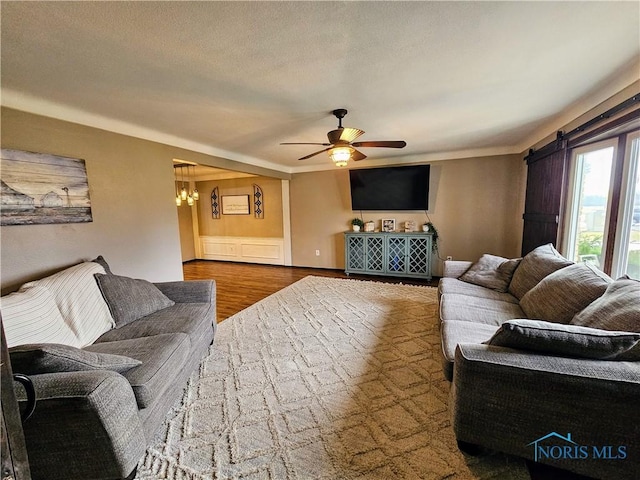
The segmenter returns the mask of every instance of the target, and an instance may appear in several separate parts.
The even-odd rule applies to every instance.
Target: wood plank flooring
[[[218,323],[264,298],[309,275],[321,276],[335,278],[348,278],[380,281],[390,283],[398,283],[437,286],[437,279],[429,280],[363,275],[347,275],[341,270],[298,267],[290,267],[219,261],[196,260],[183,263],[184,280],[212,279],[216,281],[217,307],[217,319]]]

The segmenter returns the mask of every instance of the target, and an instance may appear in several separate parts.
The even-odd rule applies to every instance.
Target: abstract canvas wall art
[[[42,153],[36,153],[2,148],[0,171],[0,225],[24,225],[92,222],[92,215],[87,174],[84,160]]]

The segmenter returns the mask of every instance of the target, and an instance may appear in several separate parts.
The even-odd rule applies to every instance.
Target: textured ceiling
[[[350,110],[343,124],[367,131],[359,140],[406,140],[405,150],[362,148],[369,159],[359,163],[370,165],[452,156],[519,152],[558,128],[559,115],[588,101],[602,101],[637,79],[640,50],[640,3],[634,2],[5,2],[1,4],[2,101],[4,105],[177,145],[235,160],[288,171],[328,167],[329,161],[325,153],[300,163],[297,158],[318,149],[312,146],[280,146],[279,142],[325,142],[327,132],[338,125],[330,110],[341,107]]]

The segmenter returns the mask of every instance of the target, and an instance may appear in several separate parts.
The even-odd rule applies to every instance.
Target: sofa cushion
[[[0,299],[0,308],[8,347],[32,343],[57,343],[79,347],[80,343],[76,335],[65,322],[50,291],[41,286],[33,286],[5,296]]]
[[[35,286],[47,288],[51,293],[65,321],[78,338],[79,346],[91,345],[98,337],[115,326],[108,307],[94,279],[94,274],[99,273],[104,274],[105,270],[101,265],[93,262],[85,262],[68,268],[48,277],[24,284],[21,290]]]
[[[122,276],[101,274],[94,275],[101,291],[109,307],[117,329],[133,321],[175,304],[175,302],[166,297],[156,286],[145,280],[131,278]]]
[[[215,307],[208,303],[191,303],[187,304],[177,303],[175,305],[156,312],[120,328],[109,331],[98,339],[96,343],[109,342],[168,333],[183,333],[188,335],[193,346],[199,343],[205,343],[210,344],[213,338],[215,323]]]
[[[579,325],[607,330],[614,330],[640,333],[640,282],[629,278],[621,278],[610,284],[604,294],[574,316],[570,323],[575,325]]]
[[[508,259],[498,256],[485,254],[476,262],[462,275],[458,278],[462,281],[487,288],[499,292],[507,292],[514,272],[521,260],[520,258],[512,259]]]
[[[640,361],[640,333],[615,332],[573,325],[565,325],[556,323],[524,319],[519,319],[506,322],[498,329],[493,337],[485,343],[491,345],[538,352],[552,355],[594,359]]]
[[[475,324],[464,321],[447,321],[442,324],[441,329],[441,338],[443,358],[444,374],[447,379],[451,380],[453,376],[453,365],[455,354],[456,346],[461,343],[483,343],[490,339],[500,327],[494,325],[480,324]]]
[[[517,298],[520,299],[544,278],[548,275],[574,263],[565,258],[549,243],[539,247],[528,253],[522,260],[514,272],[508,291]]]
[[[603,294],[612,280],[609,276],[599,270],[595,266],[584,263],[577,263],[551,273],[525,294],[520,301],[520,305],[528,318],[568,324],[575,315],[586,307]]]
[[[497,326],[508,320],[516,318],[523,318],[524,314],[519,305],[514,303],[476,297],[457,295],[445,295],[441,296],[440,307],[440,317],[443,322],[452,320],[472,322]]]
[[[30,375],[49,373],[94,370],[110,370],[121,373],[141,364],[140,361],[125,356],[102,353],[97,353],[80,349],[66,345],[48,343],[44,344],[30,344],[17,346],[9,349],[12,368],[15,372]]]
[[[172,333],[111,342],[102,342],[86,348],[88,351],[128,356],[140,360],[142,364],[122,374],[131,384],[139,408],[145,408],[151,406],[157,398],[165,392],[171,385],[188,360],[190,353],[190,343],[187,335],[179,333]]]
[[[439,292],[439,296],[446,294],[466,295],[470,296],[496,300],[501,301],[518,304],[520,302],[512,294],[500,292],[459,280],[460,279],[444,277],[440,279],[438,286]]]

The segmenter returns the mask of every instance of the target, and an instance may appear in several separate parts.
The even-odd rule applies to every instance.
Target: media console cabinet
[[[378,275],[383,275],[431,279],[431,257],[433,237],[431,233],[413,232],[345,232],[345,271],[347,275],[352,273]]]

